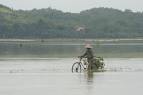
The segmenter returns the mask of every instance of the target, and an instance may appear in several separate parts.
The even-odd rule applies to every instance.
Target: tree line
[[[62,11],[50,8],[41,9],[25,10],[15,10],[3,5],[0,5],[0,38],[42,38],[93,38],[134,38],[143,37],[143,13],[141,12],[131,12],[133,11],[127,9],[124,11],[119,10],[111,8],[94,8],[87,10],[79,12],[81,13],[76,13],[62,12]]]

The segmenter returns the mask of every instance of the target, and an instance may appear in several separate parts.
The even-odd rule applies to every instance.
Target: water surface
[[[84,46],[87,42],[86,40],[74,39],[54,39],[40,40],[32,39],[28,40],[12,39],[0,39],[0,58],[8,58],[6,57],[13,58],[26,58],[31,57],[36,58],[34,57],[43,58],[51,58],[55,57],[66,58],[71,58],[76,57],[84,53],[85,49]],[[120,39],[121,40],[113,39],[115,40],[110,39],[102,40],[104,39],[99,40],[95,39],[90,40],[92,41],[88,41],[92,44],[95,55],[100,56],[111,58],[126,58],[143,58],[143,39],[137,39],[131,40],[133,39],[127,40],[129,39],[124,40]]]
[[[89,73],[85,72],[79,73],[72,73],[71,70],[71,64],[77,60],[73,58],[52,58],[48,59],[46,58],[32,59],[28,58],[28,59],[24,58],[18,59],[8,58],[10,59],[0,59],[0,95],[142,95],[143,81],[142,83],[143,77],[143,59],[141,58],[111,58],[105,59],[105,72],[101,72]]]

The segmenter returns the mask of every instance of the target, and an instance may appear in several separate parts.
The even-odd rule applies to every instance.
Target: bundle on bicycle
[[[92,46],[89,44],[88,44],[84,47],[86,48],[86,52],[81,56],[79,56],[79,61],[74,63],[72,66],[72,72],[82,72],[83,70],[92,71],[97,71],[101,70],[99,71],[103,70],[104,66],[103,57],[95,57],[93,54],[92,50]]]
[[[104,65],[105,67],[104,61],[102,57],[94,57],[94,60],[93,58],[92,63],[88,63],[87,58],[79,58],[79,61],[75,62],[72,66],[72,72],[80,72],[78,73],[85,71],[94,71],[92,72],[97,71],[103,71],[104,69]]]

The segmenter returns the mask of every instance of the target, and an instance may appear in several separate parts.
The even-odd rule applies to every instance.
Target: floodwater
[[[105,71],[103,72],[98,72],[90,73],[86,72],[78,73],[72,73],[71,71],[71,67],[74,62],[78,60],[77,59],[71,58],[52,58],[48,59],[44,58],[19,58],[21,59],[13,58],[6,58],[4,59],[0,59],[0,95],[142,95],[143,93],[143,59],[141,58],[105,58]]]
[[[59,39],[53,40],[55,39],[39,40],[29,40],[11,39],[0,39],[0,58],[6,58],[4,57],[15,58],[27,58],[31,57],[36,58],[34,57],[43,58],[51,58],[56,57],[67,58],[71,58],[76,57],[84,53],[85,50],[84,47],[86,40],[74,39],[76,40],[66,39]],[[97,56],[101,56],[110,58],[125,58],[129,57],[136,58],[143,58],[143,39],[126,40],[128,39],[120,40],[115,39],[113,40],[93,40],[91,41],[93,48],[94,54],[95,52]]]

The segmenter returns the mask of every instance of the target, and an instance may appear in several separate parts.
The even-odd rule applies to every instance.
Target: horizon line
[[[97,8],[98,9],[99,8],[112,9],[124,12],[127,10],[129,10],[134,13],[139,13],[137,12],[142,13],[143,11],[135,11],[131,9],[121,9],[110,7],[94,7],[85,9],[78,12],[66,11],[55,8],[54,8],[50,6],[50,7],[36,8],[22,9],[24,8],[14,8],[4,4],[0,4],[1,5],[2,5],[9,8],[13,10],[20,11],[18,10],[26,11],[30,11],[36,9],[36,10],[47,9],[51,9],[63,12],[64,13],[81,13],[81,12],[93,9]]]

